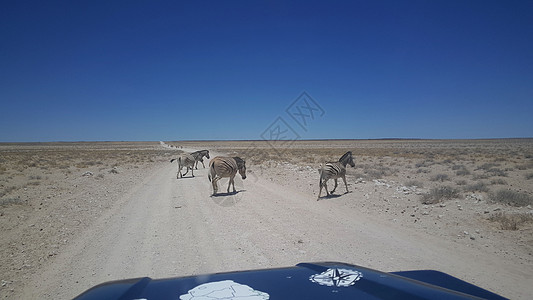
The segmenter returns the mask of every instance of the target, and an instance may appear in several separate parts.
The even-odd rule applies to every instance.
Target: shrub
[[[25,203],[19,198],[8,198],[6,199],[0,199],[0,206],[6,206],[14,204],[15,205],[20,205]]]
[[[475,170],[483,170],[487,171],[497,166],[499,166],[499,164],[491,163],[486,163],[482,165]]]
[[[488,192],[489,190],[488,186],[483,182],[477,182],[477,183],[464,187],[464,191],[471,192],[477,192],[475,191],[484,192]]]
[[[490,194],[490,198],[493,202],[506,204],[517,207],[521,207],[533,204],[533,198],[527,194],[521,193],[514,191],[504,189]]]
[[[493,175],[494,176],[506,177],[507,175],[508,174],[504,171],[498,168],[492,168],[488,170],[487,169],[487,173],[489,173]]]
[[[374,179],[380,179],[390,175],[393,175],[397,171],[390,168],[382,166],[376,166],[373,168],[366,168],[362,171],[366,174],[365,178],[369,180]]]
[[[461,176],[470,175],[470,171],[469,171],[466,169],[461,169],[456,171],[456,175]]]
[[[530,174],[526,174],[525,177],[527,180],[533,179],[533,173],[528,173]]]
[[[525,170],[533,168],[533,162],[531,162],[517,166],[518,169],[521,170]]]
[[[431,166],[435,164],[433,160],[425,160],[425,161],[418,163],[415,164],[415,166],[416,168],[427,167]]]
[[[423,195],[422,198],[422,203],[425,204],[435,204],[443,201],[444,200],[458,198],[459,196],[459,190],[456,189],[448,186],[440,186],[442,187],[432,188],[429,193]]]
[[[501,179],[494,179],[489,182],[493,185],[507,185],[507,182],[505,180]]]
[[[419,168],[416,173],[418,174],[423,173],[428,173],[431,172],[427,169],[423,168]]]
[[[1,191],[0,192],[0,197],[2,197],[18,189],[18,187],[16,186],[8,186],[10,187],[6,187]]]
[[[446,174],[438,174],[430,178],[431,181],[439,181],[443,182],[447,180],[449,180],[449,176]]]
[[[500,228],[503,230],[518,230],[521,225],[527,223],[533,223],[533,214],[521,213],[513,214],[509,215],[502,212],[499,212],[489,217],[489,221],[500,223]]]

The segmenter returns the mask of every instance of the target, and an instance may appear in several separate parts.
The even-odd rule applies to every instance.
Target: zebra
[[[193,169],[195,161],[195,158],[190,154],[184,154],[179,156],[178,157],[178,158],[170,160],[171,164],[174,160],[177,160],[178,164],[178,168],[177,179],[179,179],[181,174],[182,179],[188,172],[190,168],[192,175],[193,178],[194,176]],[[181,173],[181,169],[184,167],[188,168],[187,169],[184,175]]]
[[[320,178],[319,183],[319,188],[320,188],[317,200],[318,201],[320,197],[321,193],[322,187],[324,187],[328,196],[334,193],[334,192],[337,187],[337,178],[342,177],[346,188],[346,192],[349,193],[345,177],[346,173],[346,165],[350,164],[351,167],[355,167],[355,163],[353,162],[352,153],[351,151],[347,151],[337,162],[329,162],[327,163],[319,169]],[[328,179],[334,179],[335,183],[334,189],[329,194],[326,183]]]
[[[204,155],[207,159],[210,159],[209,152],[209,150],[199,150],[201,151],[196,151],[190,154],[194,157],[195,161],[195,169],[198,169],[197,164],[198,166],[198,161],[199,163],[200,161],[205,169],[205,163],[204,165],[203,159]]]
[[[217,156],[212,159],[209,164],[210,168],[208,175],[209,182],[212,182],[213,190],[213,195],[216,195],[218,191],[218,187],[217,183],[221,178],[226,177],[230,178],[227,190],[227,193],[229,193],[230,187],[233,183],[233,193],[236,193],[234,178],[238,171],[244,181],[246,178],[246,170],[245,161],[239,157],[225,157]]]

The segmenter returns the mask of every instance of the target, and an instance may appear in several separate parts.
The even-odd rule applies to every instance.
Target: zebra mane
[[[338,161],[341,162],[345,160],[345,158],[346,160],[348,156],[352,156],[352,152],[350,151],[347,152],[343,155],[341,157]]]
[[[200,154],[201,153],[202,154],[207,153],[210,151],[208,150],[200,150],[198,151],[193,152],[190,154]]]
[[[196,151],[191,153],[196,160],[196,158],[204,156],[209,153],[209,150],[199,150],[201,151]]]
[[[245,168],[245,161],[239,157],[233,157],[233,160],[234,158],[237,164],[239,169],[243,168],[244,166]]]

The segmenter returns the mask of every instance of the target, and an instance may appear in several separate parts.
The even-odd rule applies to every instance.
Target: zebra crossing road
[[[419,269],[437,269],[459,277],[463,274],[473,274],[469,266],[471,261],[486,266],[471,278],[462,278],[486,288],[494,290],[493,273],[506,272],[506,264],[495,261],[489,256],[481,257],[467,247],[445,243],[440,240],[409,229],[395,227],[389,220],[376,220],[334,201],[318,201],[307,193],[279,185],[255,174],[253,168],[249,168],[247,181],[236,177],[237,193],[212,196],[212,187],[207,178],[208,168],[199,168],[193,177],[176,178],[176,165],[162,162],[145,175],[143,180],[127,193],[70,244],[42,274],[36,274],[23,295],[22,299],[65,299],[74,297],[90,287],[106,281],[145,276],[159,278],[251,269],[291,266],[301,262],[326,261],[340,261],[388,271]],[[224,178],[219,183],[222,191],[229,181]],[[505,284],[513,286],[515,279],[511,277]]]

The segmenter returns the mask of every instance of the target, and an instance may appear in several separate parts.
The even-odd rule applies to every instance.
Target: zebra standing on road
[[[218,187],[217,183],[221,178],[228,177],[230,178],[227,190],[229,194],[230,186],[233,185],[233,193],[236,193],[234,178],[238,171],[244,181],[246,178],[246,170],[245,161],[239,157],[224,157],[218,156],[213,158],[210,162],[210,169],[208,175],[208,179],[212,182],[213,190],[213,195],[216,195],[218,191]]]
[[[345,177],[346,173],[346,165],[350,164],[351,168],[355,166],[352,156],[352,152],[348,151],[336,162],[329,162],[319,169],[320,177],[319,186],[320,188],[317,200],[318,201],[320,197],[321,193],[322,187],[324,187],[328,196],[334,193],[337,186],[337,178],[342,177],[346,188],[346,192],[349,193]],[[326,183],[328,179],[334,179],[335,183],[334,189],[329,194]]]
[[[183,154],[178,157],[178,158],[170,160],[171,164],[174,160],[177,160],[178,164],[178,168],[177,179],[179,179],[181,174],[182,179],[188,172],[190,168],[192,175],[193,178],[194,176],[193,169],[195,162],[195,158],[190,154]],[[184,174],[181,173],[181,169],[184,167],[188,168]]]
[[[199,163],[200,161],[205,169],[204,161],[203,163],[203,159],[204,155],[207,159],[210,159],[209,152],[209,150],[199,150],[201,151],[196,151],[190,154],[194,157],[195,161],[195,169],[198,169],[197,164],[198,166],[198,161]]]

